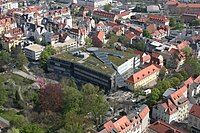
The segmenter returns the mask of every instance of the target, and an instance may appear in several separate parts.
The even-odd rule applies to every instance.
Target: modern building
[[[188,117],[189,107],[188,109],[188,104],[189,102],[187,98],[187,88],[188,87],[184,86],[177,90],[172,88],[167,89],[164,93],[163,96],[163,100],[164,98],[165,102],[161,103],[158,104],[153,107],[152,114],[152,118],[156,120],[161,120],[168,123],[179,122],[183,121],[184,120]]]
[[[126,116],[117,116],[105,123],[97,129],[97,131],[93,133],[142,133],[146,132],[147,128],[149,124],[149,113],[150,111],[147,105],[143,105],[138,108],[139,109],[134,110],[131,114],[129,114]]]
[[[158,121],[157,121],[150,125],[148,129],[148,133],[187,133],[187,132],[177,128],[177,127],[174,126],[160,120]]]
[[[130,52],[115,51],[107,49],[101,49],[93,47],[93,48],[75,50],[70,52],[66,53],[59,54],[52,57],[48,60],[48,70],[52,72],[54,72],[58,74],[62,74],[66,76],[72,77],[76,79],[81,82],[89,82],[104,88],[109,91],[118,87],[122,87],[126,86],[125,79],[126,81],[126,77],[129,77],[132,73],[134,68],[138,66],[138,61],[140,58]]]
[[[189,129],[191,133],[199,133],[200,131],[200,106],[198,105],[193,105],[189,113],[188,122],[188,129]]]
[[[104,6],[105,5],[113,3],[112,2],[112,0],[77,0],[77,4],[79,5],[86,6],[90,6],[95,8]]]
[[[25,54],[27,57],[28,58],[32,60],[39,60],[41,55],[41,54],[45,47],[37,44],[31,44],[33,45],[26,46],[24,49]]]
[[[160,70],[160,68],[152,64],[153,65],[151,65],[147,67],[143,68],[140,70],[134,73],[133,75],[128,78],[126,82],[130,85],[134,87],[132,88],[148,87],[150,87],[156,84],[157,82],[158,77]]]

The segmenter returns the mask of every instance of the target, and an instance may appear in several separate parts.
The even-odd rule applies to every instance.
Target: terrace
[[[85,50],[80,50],[80,55],[84,57],[82,57],[74,55],[71,54],[66,52],[66,53],[59,54],[55,55],[55,57],[61,59],[75,63],[80,64],[91,69],[95,70],[99,72],[104,72],[106,74],[111,75],[116,71],[111,67],[110,67],[104,63],[99,59],[95,56],[94,52],[85,52]],[[123,52],[110,49],[98,49],[102,52],[109,53],[105,55],[114,65],[118,66],[122,64],[134,56],[134,53],[132,52]],[[120,57],[116,56],[119,55]],[[86,55],[88,56],[85,56]]]

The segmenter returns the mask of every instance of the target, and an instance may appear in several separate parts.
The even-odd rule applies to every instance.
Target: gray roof
[[[163,93],[163,97],[168,97],[169,96],[177,90],[173,88],[169,88]]]

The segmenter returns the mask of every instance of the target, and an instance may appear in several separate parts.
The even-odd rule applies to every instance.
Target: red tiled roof
[[[190,42],[188,41],[184,41],[182,42],[178,45],[178,49],[181,50],[185,48],[186,46],[190,45]]]
[[[122,17],[130,14],[130,12],[129,11],[126,11],[122,12],[122,13],[117,15],[118,17]]]
[[[175,5],[179,3],[180,2],[174,1],[168,1],[164,4],[169,5]]]
[[[192,77],[189,77],[185,82],[184,80],[184,85],[187,86],[192,84],[193,82],[194,84],[194,81]]]
[[[150,129],[156,132],[161,133],[188,133],[184,131],[179,129],[176,127],[160,120],[158,121],[157,121],[150,125],[149,128]]]
[[[136,35],[132,32],[130,32],[124,35],[129,39],[132,39],[136,37]]]
[[[184,8],[188,6],[186,3],[179,3],[177,6],[177,8]]]
[[[147,105],[139,114],[140,118],[143,120],[145,117],[150,111],[150,110]]]
[[[160,70],[160,68],[159,68],[152,64],[152,65],[149,66],[134,74],[128,78],[127,82],[134,83],[136,83],[142,80],[156,72]]]
[[[183,15],[186,14],[191,14],[195,15],[200,16],[200,11],[187,10],[185,10],[183,14]]]
[[[144,22],[146,22],[150,19],[146,18],[139,18],[138,20]]]
[[[112,13],[110,13],[103,11],[94,11],[93,14],[96,15],[108,18],[114,18],[116,15]]]
[[[151,21],[152,20],[163,22],[169,22],[169,19],[164,16],[153,15],[149,15],[148,17]]]
[[[197,117],[200,118],[200,106],[198,105],[193,105],[189,113],[189,114]]]
[[[189,8],[200,8],[200,4],[196,4],[198,3],[194,4],[187,4]]]
[[[170,95],[170,96],[172,100],[176,106],[180,106],[178,103],[178,101],[182,99],[182,98],[186,98],[184,95],[184,93],[187,93],[187,88],[188,87],[184,86],[183,87],[177,90],[177,91]],[[181,106],[185,106],[183,105],[185,104],[181,105]]]
[[[108,25],[112,27],[118,24],[115,22],[110,21],[108,24]]]
[[[96,23],[96,27],[101,27],[106,26],[102,23],[98,23],[97,25]]]
[[[97,38],[102,41],[103,41],[105,34],[103,31],[99,31],[97,34]]]
[[[194,79],[195,84],[196,83],[200,83],[200,74],[196,79]]]

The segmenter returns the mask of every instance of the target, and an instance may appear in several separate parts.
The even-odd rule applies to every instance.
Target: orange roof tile
[[[129,11],[126,11],[122,12],[122,13],[117,15],[118,17],[122,17],[130,14],[130,12]]]
[[[134,84],[142,80],[156,72],[160,70],[161,69],[156,66],[152,64],[152,65],[149,66],[134,74],[128,78],[127,82],[134,83]]]
[[[136,35],[132,32],[130,32],[124,35],[129,39],[132,39],[136,37]]]
[[[103,41],[105,34],[103,31],[99,31],[97,34],[97,38],[102,41]]]
[[[168,1],[164,4],[169,5],[175,5],[179,3],[180,2],[174,1]]]
[[[169,19],[164,16],[152,15],[150,15],[148,16],[149,20],[153,20],[163,22],[169,22]]]
[[[200,83],[200,75],[193,81],[196,83]]]
[[[193,105],[189,113],[189,114],[197,117],[200,118],[200,106],[198,105]]]
[[[158,121],[157,121],[149,126],[149,130],[150,129],[158,133],[188,133],[184,131],[180,129],[179,129],[176,127],[160,120]]]
[[[187,88],[188,87],[184,86],[183,87],[177,90],[177,91],[170,95],[170,96],[172,100],[175,104],[176,106],[180,106],[178,104],[178,101],[182,99],[182,98],[186,98],[184,95],[184,93],[187,93]]]
[[[184,85],[187,86],[192,84],[193,82],[194,84],[194,81],[192,77],[188,78],[185,82],[184,80]]]
[[[178,49],[181,50],[185,48],[186,46],[190,45],[190,42],[188,41],[184,41],[182,42],[178,45]]]
[[[179,3],[177,6],[177,8],[184,8],[188,6],[186,3]]]
[[[142,120],[144,119],[146,115],[150,112],[150,110],[147,105],[140,113],[139,115]]]

